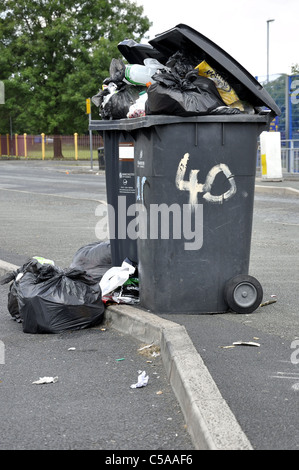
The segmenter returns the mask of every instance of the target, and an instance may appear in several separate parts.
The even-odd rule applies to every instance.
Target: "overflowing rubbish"
[[[105,79],[103,83],[102,88],[98,93],[98,94],[92,97],[92,102],[99,108],[102,119],[119,119],[126,118],[129,111],[130,106],[134,104],[139,97],[139,93],[145,88],[143,87],[132,86],[125,83],[125,73],[126,67],[122,60],[112,59],[110,66],[110,77]]]
[[[165,66],[154,59],[144,59],[144,65],[136,64],[125,65],[121,60],[112,59],[110,66],[110,77],[104,80],[101,90],[91,99],[98,108],[102,119],[110,119],[133,118],[154,114],[160,114],[184,116],[190,116],[211,114],[237,114],[245,111],[245,107],[225,80],[206,64],[203,68],[202,64],[195,66],[189,63],[188,59],[179,52],[170,57]]]
[[[145,387],[148,384],[149,376],[145,374],[147,373],[144,371],[139,371],[138,379],[137,383],[131,385],[130,388],[134,389],[139,388]]]
[[[205,38],[204,42],[201,35],[190,41],[190,37],[197,33],[184,25],[179,25],[160,37],[149,42],[153,44],[138,44],[134,41],[127,39],[118,44],[118,48],[125,60],[112,58],[109,70],[110,76],[105,79],[98,93],[92,97],[92,101],[99,109],[99,113],[102,119],[108,119],[137,118],[152,114],[158,114],[184,116],[196,116],[212,114],[252,114],[259,113],[260,109],[243,97],[239,98],[240,86],[230,74],[231,66],[226,70],[220,62],[218,70],[216,59],[208,53],[210,41]],[[211,44],[218,56],[219,51]],[[194,46],[199,47],[196,51]]]

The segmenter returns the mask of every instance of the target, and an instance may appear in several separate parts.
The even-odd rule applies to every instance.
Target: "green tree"
[[[111,58],[121,56],[116,45],[122,40],[128,37],[140,42],[151,25],[147,17],[143,17],[143,8],[138,6],[133,2],[121,0],[2,0],[0,7],[0,79],[5,85],[5,105],[0,106],[0,133],[8,132],[10,117],[13,123],[14,132],[23,133],[69,134],[75,132],[86,132],[88,124],[85,108],[86,99],[97,93],[104,78],[108,77]],[[61,157],[61,150],[55,146],[54,157]]]
[[[291,73],[292,75],[296,75],[299,74],[299,65],[297,62],[295,65],[294,63],[291,67]]]

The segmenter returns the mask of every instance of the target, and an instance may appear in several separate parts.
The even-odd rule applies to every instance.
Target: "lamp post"
[[[276,20],[272,19],[268,19],[270,20],[267,20],[267,84],[269,81],[269,26],[270,22],[274,22]]]

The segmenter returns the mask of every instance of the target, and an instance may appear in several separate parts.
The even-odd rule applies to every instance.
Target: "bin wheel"
[[[257,279],[252,276],[246,275],[238,275],[231,279],[226,283],[225,290],[225,299],[227,303],[231,310],[237,313],[252,313],[261,304],[263,296],[263,290],[261,285]]]

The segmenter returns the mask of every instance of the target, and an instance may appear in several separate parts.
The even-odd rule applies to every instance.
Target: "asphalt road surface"
[[[250,273],[260,281],[263,287],[265,301],[275,298],[278,302],[258,309],[251,315],[224,314],[220,315],[168,315],[164,317],[185,325],[189,334],[221,391],[255,449],[299,449],[298,401],[299,385],[299,365],[296,361],[299,356],[299,343],[294,343],[299,338],[298,289],[299,258],[298,254],[299,198],[289,196],[263,195],[256,192],[252,238]],[[88,171],[88,163],[83,173],[73,164],[46,162],[0,161],[0,259],[20,265],[30,257],[37,255],[52,259],[61,267],[68,267],[75,252],[81,246],[96,241],[95,228],[97,222],[96,209],[105,199],[105,175]],[[34,352],[34,344],[43,346],[39,337],[35,337],[32,342],[22,339],[22,351],[18,352],[21,361],[23,352],[28,360]],[[45,346],[54,358],[53,345],[58,346],[65,362],[67,353],[60,338],[54,337]],[[230,345],[235,341],[257,341],[261,347],[246,347],[222,348]],[[44,371],[38,369],[37,357],[34,372],[28,378],[28,382]],[[193,447],[184,433],[181,446]],[[133,419],[142,419],[143,409],[141,405]],[[58,385],[54,384],[44,389],[46,395]],[[177,422],[175,428],[181,429],[183,422]],[[111,341],[118,341],[110,331]],[[164,445],[178,445],[172,441]],[[14,445],[18,447],[20,442],[15,440]],[[34,413],[33,400],[30,409]],[[95,352],[90,351],[90,360]],[[9,330],[18,326],[14,323]],[[158,445],[155,440],[150,446]],[[5,296],[2,290],[2,304]],[[161,428],[161,420],[156,427]],[[18,435],[23,433],[22,426]]]
[[[167,380],[161,357],[154,357],[138,350],[143,344],[108,327],[103,331],[101,325],[95,328],[52,335],[45,334],[37,335],[23,333],[21,324],[13,321],[7,310],[8,285],[0,286],[0,340],[5,344],[5,364],[0,364],[0,405],[1,427],[0,450],[100,450],[116,452],[146,450],[152,452],[174,450],[179,451],[194,450],[180,407]],[[20,265],[30,257],[37,255],[52,259],[59,267],[68,267],[76,250],[82,246],[97,240],[94,232],[96,223],[95,208],[105,196],[104,175],[85,173],[76,174],[74,166],[37,162],[22,162],[0,161],[0,259]],[[148,386],[138,389],[131,389],[131,385],[137,383],[139,371],[144,370],[149,377]],[[45,376],[59,378],[56,383],[37,385],[31,383]]]

